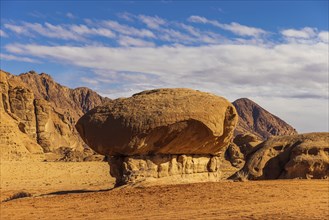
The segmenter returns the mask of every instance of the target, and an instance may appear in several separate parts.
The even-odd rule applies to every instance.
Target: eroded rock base
[[[219,156],[205,155],[138,155],[134,156],[109,156],[108,160],[110,167],[110,175],[116,178],[116,185],[118,186],[126,184],[135,183],[146,180],[161,178],[171,179],[177,181],[182,180],[182,182],[187,181],[197,182],[210,181],[217,181],[221,179],[221,173],[220,169],[221,159]]]

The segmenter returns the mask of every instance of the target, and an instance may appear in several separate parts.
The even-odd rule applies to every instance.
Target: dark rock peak
[[[263,139],[267,139],[272,136],[283,135],[287,135],[298,134],[294,128],[278,117],[272,114],[251,100],[247,98],[240,98],[233,102],[239,116],[238,126],[236,130],[236,134],[251,133]]]

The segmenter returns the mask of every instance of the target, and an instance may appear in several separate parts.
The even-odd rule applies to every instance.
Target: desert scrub
[[[240,171],[238,172],[237,173],[235,180],[237,181],[244,182],[248,181],[249,172]]]
[[[28,197],[32,197],[32,194],[27,192],[22,191],[14,194],[8,198],[2,201],[5,202],[6,202],[16,199]]]

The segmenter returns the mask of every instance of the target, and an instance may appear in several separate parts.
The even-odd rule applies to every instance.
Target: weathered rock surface
[[[244,164],[245,160],[245,156],[244,155],[241,151],[239,145],[238,147],[235,143],[231,143],[228,147],[225,153],[225,157],[231,164],[233,166],[237,168],[242,168]]]
[[[289,179],[293,178],[314,179],[323,179],[329,177],[329,133],[312,133],[296,135],[273,137],[259,145],[250,154],[243,169],[239,172],[247,175],[249,179]],[[237,174],[236,175],[231,178],[235,178]]]
[[[190,179],[192,178],[196,181],[217,181],[221,179],[221,173],[220,169],[221,161],[220,157],[205,155],[161,155],[140,155],[121,157],[123,156],[113,156],[109,158],[110,170],[110,175],[116,178],[116,184],[119,185],[130,183],[134,183],[148,179],[169,177],[174,178]]]
[[[252,152],[255,147],[263,142],[261,139],[254,135],[249,133],[245,133],[247,134],[238,134],[238,135],[234,137],[233,141],[228,148],[225,155],[226,159],[230,161],[233,166],[236,167],[241,168],[244,164],[246,159],[250,152]]]
[[[115,100],[103,106],[97,107],[85,114],[78,122],[76,126],[78,131],[86,143],[97,152],[108,156],[112,175],[117,178],[117,185],[136,181],[146,178],[160,178],[169,176],[190,177],[198,179],[210,178],[220,180],[219,168],[221,155],[231,143],[237,120],[237,116],[234,106],[225,99],[211,94],[189,89],[157,89],[136,94],[129,98]]]
[[[237,115],[234,107],[226,99],[207,93],[186,89],[160,89],[142,92],[129,98],[115,100],[106,105],[95,108],[80,118],[76,126],[80,134],[86,143],[96,151],[104,155],[128,155],[169,154],[206,154],[217,155],[224,151],[230,143],[233,136],[233,132],[237,122]]]
[[[238,146],[242,154],[246,157],[248,156],[250,152],[252,152],[254,148],[258,145],[263,142],[260,138],[252,134],[248,133],[244,134],[240,134],[234,137],[233,142],[236,146]]]
[[[21,160],[29,158],[47,159],[50,154],[53,160],[62,160],[61,155],[57,149],[65,147],[75,152],[84,152],[86,146],[75,129],[75,124],[79,117],[92,108],[99,104],[105,103],[108,99],[102,98],[93,91],[86,88],[80,88],[72,90],[57,83],[47,74],[38,74],[31,72],[16,76],[0,70],[0,89],[1,97],[0,102],[1,124],[1,154],[0,156],[2,160]],[[90,156],[89,154],[84,156]]]
[[[291,126],[282,120],[278,117],[270,113],[254,102],[246,98],[242,98],[237,100],[232,103],[235,107],[239,116],[238,124],[235,131],[235,135],[242,134],[250,133],[264,140],[265,140],[272,136],[288,135],[292,135],[297,134],[297,131]]]
[[[28,112],[27,114],[20,110],[22,108],[24,109],[26,106],[29,110],[30,98],[25,92],[21,93],[16,90],[16,92],[12,92],[12,95],[15,94],[15,99],[14,104],[10,105],[9,98],[9,92],[10,87],[8,81],[9,74],[5,72],[0,71],[0,119],[0,160],[19,160],[32,159],[41,160],[45,158],[44,156],[42,147],[36,143],[33,139],[33,131],[26,129],[32,125],[32,120],[27,120],[30,115]],[[9,110],[13,106],[18,114],[22,119],[21,119]],[[26,100],[28,104],[24,104],[24,99]]]

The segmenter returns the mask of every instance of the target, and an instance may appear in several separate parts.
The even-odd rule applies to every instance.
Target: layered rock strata
[[[126,183],[135,179],[136,175],[130,175],[130,173],[140,173],[147,177],[162,177],[162,175],[181,175],[190,174],[191,170],[196,173],[218,172],[218,164],[212,161],[217,160],[230,144],[237,121],[237,116],[234,106],[224,98],[207,93],[186,89],[157,89],[136,94],[129,98],[115,100],[105,105],[95,108],[80,118],[76,126],[78,131],[85,142],[98,153],[109,156],[111,171],[112,175],[116,177],[118,183]]]

